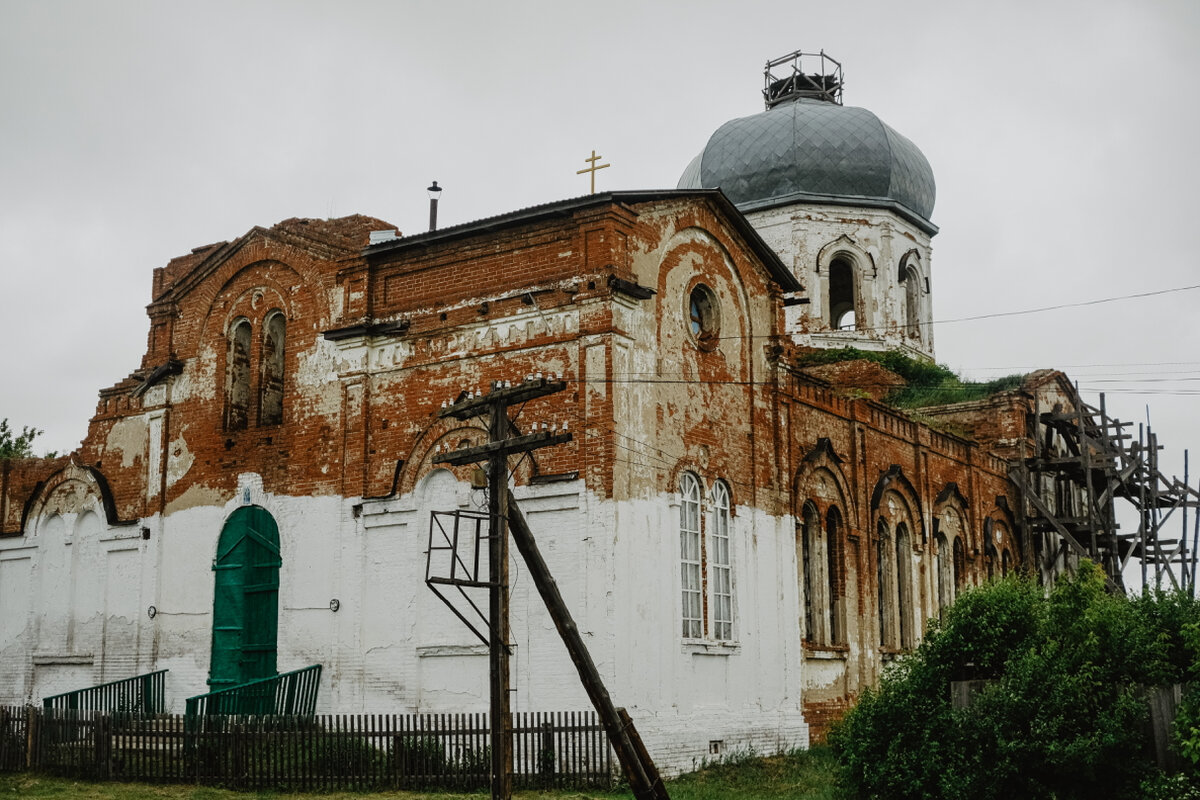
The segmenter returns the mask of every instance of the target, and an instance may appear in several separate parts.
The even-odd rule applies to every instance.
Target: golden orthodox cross
[[[590,190],[590,194],[595,194],[595,174],[599,169],[608,168],[610,164],[597,165],[596,163],[601,157],[597,155],[593,149],[589,158],[583,159],[590,163],[590,167],[577,171],[578,174],[590,173],[591,185]]]

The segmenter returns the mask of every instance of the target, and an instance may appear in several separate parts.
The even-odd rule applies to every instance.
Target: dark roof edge
[[[586,208],[612,203],[631,204],[680,198],[703,198],[715,202],[723,211],[736,230],[746,241],[767,267],[772,277],[785,292],[802,291],[802,286],[777,255],[745,218],[742,212],[718,189],[670,189],[666,190],[614,191],[582,196],[526,208],[454,226],[399,238],[367,247],[361,252],[365,256],[373,256],[464,236],[493,231],[557,216],[565,216]]]
[[[939,233],[939,228],[934,224],[898,201],[888,198],[820,194],[807,192],[797,192],[786,195],[739,204],[738,208],[744,213],[764,210],[780,206],[804,202],[820,205],[851,206],[878,208],[893,211],[916,226],[931,237]]]

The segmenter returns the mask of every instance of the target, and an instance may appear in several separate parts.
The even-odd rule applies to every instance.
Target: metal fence
[[[165,708],[165,675],[166,669],[44,698],[43,703],[45,709],[120,712],[130,714],[161,714]]]
[[[315,711],[322,669],[322,664],[312,666],[191,697],[186,700],[186,715],[190,717],[214,715],[262,715],[301,716],[312,715]]]
[[[488,715],[478,714],[266,716],[213,715],[199,719],[174,714],[137,718],[118,714],[11,707],[0,709],[0,771],[26,770],[79,779],[193,783],[263,791],[310,791],[447,788],[480,789],[489,785]],[[519,788],[605,789],[613,783],[613,759],[606,735],[593,712],[514,713],[514,785]]]

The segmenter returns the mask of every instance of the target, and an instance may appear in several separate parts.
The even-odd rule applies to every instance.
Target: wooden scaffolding
[[[1186,450],[1183,479],[1166,476],[1159,468],[1160,445],[1149,424],[1138,424],[1135,438],[1132,425],[1108,415],[1103,393],[1097,407],[1084,403],[1075,391],[1071,409],[1059,404],[1047,411],[1035,404],[1030,431],[1034,452],[1028,453],[1028,439],[1010,470],[1010,478],[1024,495],[1024,557],[1036,564],[1043,579],[1050,581],[1085,557],[1102,566],[1112,591],[1134,590],[1140,568],[1140,591],[1154,588],[1183,590],[1195,594],[1200,523],[1200,490],[1189,485]]]

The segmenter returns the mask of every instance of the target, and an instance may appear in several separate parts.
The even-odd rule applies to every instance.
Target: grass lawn
[[[837,761],[825,748],[817,748],[806,752],[763,758],[741,758],[733,762],[709,767],[667,783],[672,800],[773,800],[777,798],[804,798],[814,800],[852,800],[839,788]],[[189,785],[156,785],[109,782],[91,783],[21,774],[1,774],[0,779],[0,800],[8,797],[35,800],[236,800],[252,798],[267,800],[361,800],[365,797],[383,800],[479,800],[488,794],[384,792],[365,795],[361,793],[332,793],[312,795],[260,792],[240,792]],[[622,800],[633,797],[628,791],[601,792],[585,791],[534,792],[514,793],[521,800],[549,799],[572,800]]]

